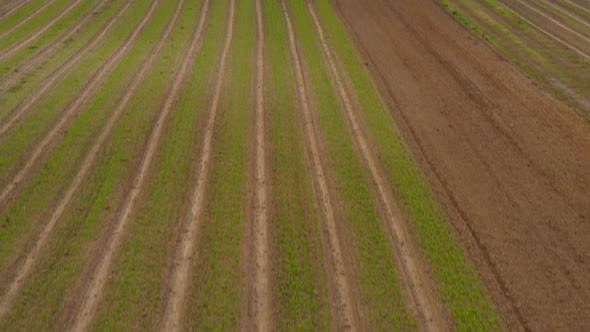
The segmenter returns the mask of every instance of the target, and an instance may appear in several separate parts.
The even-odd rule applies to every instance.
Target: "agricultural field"
[[[590,216],[590,144],[588,76],[590,17],[573,8],[590,9],[579,0],[479,0],[218,0],[15,0],[0,2],[0,331],[238,330],[279,331],[340,330],[435,331],[578,330],[589,328],[590,244],[587,238]]]

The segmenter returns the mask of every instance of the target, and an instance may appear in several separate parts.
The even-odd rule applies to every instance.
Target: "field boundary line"
[[[74,26],[65,31],[53,40],[58,42],[51,42],[21,63],[17,64],[18,73],[14,74],[14,70],[9,73],[14,75],[10,76],[6,74],[2,77],[7,79],[0,81],[0,96],[3,95],[5,90],[12,84],[28,73],[28,71],[40,62],[44,58],[46,58],[58,50],[61,45],[68,40],[94,17],[92,14],[87,14]],[[105,7],[109,0],[100,0],[102,1],[92,8],[89,13],[100,11]]]
[[[116,123],[132,96],[151,68],[156,58],[159,54],[164,44],[179,16],[183,0],[181,2],[169,23],[158,44],[136,74],[131,83],[121,98],[98,138],[83,161],[81,167],[67,190],[40,234],[32,249],[28,253],[23,264],[17,268],[16,276],[13,279],[6,293],[2,298],[0,304],[0,319],[7,312],[13,303],[23,282],[27,278],[38,258],[40,252],[65,209],[90,168],[94,163],[103,144],[112,131]]]
[[[49,0],[42,5],[43,6],[38,7],[30,13],[24,18],[16,24],[12,26],[8,29],[0,34],[0,39],[9,34],[23,25],[30,20],[40,12],[47,8],[50,5],[56,0]]]
[[[35,164],[37,160],[46,149],[49,146],[55,143],[55,137],[66,128],[70,121],[72,116],[85,107],[89,100],[111,72],[120,60],[133,45],[139,34],[153,15],[157,7],[162,0],[152,0],[151,6],[140,23],[136,25],[132,31],[126,38],[124,42],[119,47],[99,69],[93,74],[91,78],[83,87],[80,94],[74,97],[74,101],[63,110],[59,121],[53,125],[51,129],[37,146],[29,159],[13,179],[2,191],[0,195],[0,205],[3,204],[8,196],[23,180]]]
[[[411,237],[406,225],[398,219],[395,212],[397,205],[393,194],[387,184],[386,176],[378,165],[377,157],[374,156],[370,147],[365,133],[359,124],[358,115],[353,106],[346,89],[321,25],[312,3],[308,2],[308,7],[321,43],[323,52],[335,81],[338,92],[344,105],[346,116],[352,129],[354,138],[369,169],[374,182],[377,186],[381,202],[385,210],[391,233],[394,237],[394,247],[401,260],[405,276],[406,289],[411,295],[419,311],[423,316],[421,320],[425,331],[435,331],[446,330],[444,317],[435,302],[429,294],[435,294],[424,272],[424,266],[416,249],[412,244]]]
[[[213,138],[220,96],[221,94],[228,55],[233,38],[235,7],[235,0],[230,0],[230,6],[225,39],[220,60],[220,64],[212,102],[209,110],[210,114],[206,125],[202,153],[198,169],[198,179],[192,199],[192,203],[186,223],[183,227],[181,238],[174,260],[174,268],[170,280],[169,291],[170,295],[163,318],[161,331],[181,331],[186,295],[190,285],[191,266],[196,239],[202,220],[202,213],[204,206],[205,189],[208,176],[209,167],[212,152]]]
[[[4,135],[8,129],[10,129],[15,122],[19,120],[23,113],[29,111],[40,98],[44,96],[47,91],[54,86],[58,80],[70,70],[93,48],[105,37],[112,27],[131,5],[134,0],[127,0],[115,16],[111,17],[104,27],[101,27],[100,32],[92,37],[81,49],[71,56],[55,70],[44,78],[34,89],[5,116],[0,121],[0,137]]]
[[[0,19],[2,19],[14,12],[27,3],[31,1],[29,0],[23,0],[14,7],[1,14],[0,15]]]
[[[31,33],[26,37],[4,49],[0,53],[0,62],[4,61],[5,59],[24,47],[34,39],[38,37],[49,29],[54,26],[54,24],[62,18],[84,0],[76,0],[67,7],[67,8],[62,11],[55,17],[51,21],[46,23],[43,27]]]
[[[307,143],[310,156],[315,175],[317,188],[319,192],[318,198],[321,210],[324,216],[324,222],[327,229],[331,256],[331,264],[334,269],[334,280],[336,284],[337,301],[338,311],[343,328],[357,330],[360,328],[356,313],[356,303],[353,299],[353,295],[350,283],[347,279],[348,274],[345,268],[344,256],[338,236],[334,211],[329,191],[325,173],[321,160],[318,140],[316,136],[308,98],[308,94],[304,76],[300,57],[299,57],[295,35],[287,5],[286,0],[281,0],[282,8],[286,23],[294,73],[297,82],[299,102],[303,115],[303,125],[308,137]]]
[[[198,50],[205,25],[209,1],[205,0],[200,16],[198,25],[193,35],[190,46],[184,52],[184,58],[172,81],[172,86],[165,100],[147,143],[139,171],[131,186],[111,236],[105,248],[97,269],[88,286],[76,318],[71,329],[76,331],[85,330],[89,328],[106,285],[111,266],[117,250],[121,246],[126,225],[130,222],[131,213],[135,208],[140,193],[143,189],[147,175],[164,129],[165,121],[172,109],[181,91],[194,58]]]
[[[512,12],[512,13],[525,22],[538,30],[551,38],[574,51],[587,60],[590,61],[590,55],[576,47],[558,37],[546,30],[542,28],[538,25],[525,17],[516,11],[510,6],[505,3],[501,0],[497,0]],[[555,22],[553,19],[549,18],[543,14],[541,15],[551,20],[559,25],[563,27],[560,23]],[[590,42],[590,39],[583,36],[582,37]],[[568,30],[573,31],[566,27],[564,27]]]
[[[252,307],[250,311],[254,313],[254,329],[258,331],[271,331],[272,317],[271,319],[272,310],[271,306],[272,298],[270,287],[270,277],[269,232],[267,186],[265,147],[265,117],[264,94],[265,87],[264,74],[264,24],[262,15],[261,0],[256,0],[257,35],[256,66],[256,116],[255,132],[256,137],[255,166],[255,194],[253,231],[254,239],[253,264],[255,272],[255,279],[250,287],[253,289]]]

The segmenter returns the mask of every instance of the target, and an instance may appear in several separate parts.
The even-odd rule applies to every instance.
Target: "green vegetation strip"
[[[47,0],[33,0],[22,6],[7,16],[0,20],[0,34],[2,34],[9,29],[20,22],[28,16],[32,12],[43,5]]]
[[[90,1],[84,1],[70,11],[44,32],[29,42],[7,56],[3,55],[0,58],[3,59],[2,63],[5,67],[9,62],[13,65],[26,61],[30,56],[47,47],[54,47],[58,49],[63,46],[64,43],[58,39],[80,21],[84,20],[87,16],[93,18],[93,11],[102,0],[92,0]],[[4,73],[0,70],[0,75]]]
[[[76,0],[56,0],[24,24],[16,29],[7,34],[0,39],[0,50],[3,50],[15,42],[25,37],[36,29],[46,24],[68,7],[71,2]],[[77,4],[78,7],[80,4]]]
[[[28,48],[25,48],[4,61],[0,65],[0,80],[3,83],[13,75],[19,75],[16,71],[21,70],[20,66],[26,64],[33,67],[29,69],[17,82],[12,83],[6,87],[7,91],[1,91],[5,94],[0,99],[0,117],[4,117],[13,107],[33,90],[42,79],[46,77],[63,63],[71,56],[80,50],[82,47],[92,36],[101,32],[107,20],[121,10],[121,5],[127,0],[113,0],[100,11],[95,13],[92,19],[87,25],[83,27],[66,42],[55,52],[42,59],[39,63],[31,63],[27,61],[34,52]]]
[[[234,33],[227,70],[224,74],[226,79],[224,98],[220,102],[216,133],[214,141],[208,196],[208,207],[204,215],[206,219],[202,224],[197,253],[197,265],[190,293],[188,317],[193,330],[233,330],[239,327],[241,292],[244,282],[244,267],[242,263],[243,236],[245,227],[246,212],[250,205],[247,193],[250,183],[248,179],[253,133],[254,87],[254,62],[256,21],[254,1],[236,1]]]
[[[316,5],[329,40],[350,78],[363,112],[369,132],[373,138],[382,164],[386,170],[391,184],[409,215],[409,221],[429,264],[432,274],[437,285],[439,295],[451,317],[454,330],[465,331],[486,331],[503,329],[499,316],[488,294],[487,290],[481,283],[473,265],[463,254],[461,243],[453,231],[447,218],[423,175],[410,154],[405,148],[399,132],[384,103],[377,93],[359,60],[357,53],[344,27],[327,0],[317,0]]]
[[[345,115],[332,90],[328,71],[322,59],[322,54],[313,24],[307,12],[305,2],[290,1],[303,57],[307,65],[311,96],[316,103],[319,123],[327,149],[326,150],[330,166],[341,200],[345,226],[348,231],[348,242],[353,251],[356,264],[356,276],[360,285],[362,309],[366,311],[369,325],[374,329],[415,330],[415,323],[404,302],[405,297],[397,279],[394,263],[394,254],[385,234],[387,230],[382,227],[377,210],[377,203],[373,196],[348,131]]]
[[[25,283],[12,311],[0,323],[0,330],[49,330],[55,322],[56,315],[71,287],[87,262],[89,251],[98,237],[108,227],[107,221],[112,219],[127,187],[127,182],[135,169],[134,156],[139,155],[162,96],[177,64],[177,56],[186,45],[186,30],[193,22],[194,16],[184,17],[185,27],[176,27],[171,38],[166,43],[161,54],[131,100],[98,159],[81,185],[57,226],[47,246],[39,258],[40,264]],[[104,111],[113,109],[121,93],[151,48],[156,44],[175,5],[173,1],[164,1],[139,37],[131,51],[127,54],[90,104],[76,119],[65,136],[19,197],[0,217],[1,227],[12,228],[9,232],[1,232],[0,262],[5,262],[5,258],[19,249],[12,237],[18,237],[21,241],[34,220],[45,220],[52,212],[52,207],[60,198],[60,193],[64,185],[71,182],[71,178],[85,152],[84,148],[92,143],[109,113]],[[142,14],[150,3],[145,1],[144,5],[133,9]],[[126,24],[133,25],[135,20],[128,20]],[[5,265],[2,269],[6,275]],[[12,243],[13,247],[5,246]]]
[[[313,198],[313,191],[310,175],[305,168],[302,129],[298,115],[296,90],[293,73],[288,61],[290,57],[288,49],[286,29],[280,1],[272,0],[265,0],[262,5],[265,31],[266,96],[266,107],[270,132],[268,136],[270,140],[268,156],[272,156],[270,162],[271,196],[273,207],[271,218],[273,231],[275,284],[276,329],[280,331],[294,331],[325,330],[329,328],[329,312],[325,276],[322,266],[320,237],[318,224],[312,221],[317,219]]]
[[[98,46],[97,50],[88,55],[45,96],[41,99],[39,103],[4,135],[0,137],[0,185],[4,186],[11,179],[13,174],[24,164],[28,154],[45,135],[52,125],[58,120],[63,109],[81,92],[84,85],[100,67],[121,45],[133,28],[136,22],[141,20],[150,4],[146,1],[136,3],[131,11],[127,12],[124,18],[114,28],[110,35]]]
[[[224,34],[227,14],[227,5],[219,1],[211,1],[209,7],[208,21],[203,37],[203,41],[193,65],[189,80],[183,91],[175,111],[171,114],[161,146],[154,163],[153,177],[149,184],[144,199],[139,207],[135,221],[131,224],[113,269],[113,280],[106,290],[105,302],[100,310],[95,328],[99,330],[123,330],[135,328],[146,329],[157,325],[166,304],[161,296],[166,290],[170,276],[168,272],[177,246],[176,240],[180,231],[179,224],[186,215],[189,192],[194,186],[196,164],[199,148],[202,144],[200,137],[205,125],[211,92],[208,83],[214,80]],[[197,23],[199,3],[191,3],[192,18],[191,22]],[[186,24],[183,31],[191,31]]]

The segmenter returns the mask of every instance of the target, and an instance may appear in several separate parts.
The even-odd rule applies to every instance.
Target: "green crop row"
[[[34,149],[55,123],[60,120],[63,110],[79,96],[85,85],[102,65],[121,45],[134,26],[127,22],[136,22],[140,20],[145,12],[138,10],[129,12],[128,21],[124,20],[119,23],[108,39],[101,43],[96,51],[91,53],[86,57],[48,93],[30,110],[24,114],[20,120],[4,135],[0,139],[0,184],[4,185],[17,170],[21,168],[32,149]],[[147,10],[148,4],[138,4]]]
[[[241,295],[245,279],[242,253],[247,210],[250,206],[247,195],[250,184],[248,175],[249,171],[252,136],[254,93],[253,57],[256,43],[255,38],[256,19],[254,1],[236,1],[235,8],[233,38],[227,62],[226,72],[218,72],[224,76],[224,86],[217,116],[214,142],[207,188],[207,207],[204,212],[202,225],[199,237],[196,261],[197,266],[190,292],[189,308],[188,315],[191,319],[191,330],[237,330],[241,312]]]
[[[386,235],[388,231],[380,220],[378,212],[378,199],[373,194],[369,186],[370,181],[363,169],[360,155],[356,151],[349,132],[343,108],[336,97],[332,88],[326,62],[322,60],[322,54],[313,23],[307,12],[305,2],[290,1],[300,46],[307,71],[310,90],[310,97],[315,103],[319,127],[325,144],[328,163],[340,200],[334,200],[335,204],[342,213],[343,221],[346,232],[344,246],[351,248],[355,260],[356,278],[360,287],[361,303],[360,309],[367,313],[368,324],[374,329],[414,330],[415,324],[404,302],[405,295],[398,281],[394,265],[394,253]]]
[[[116,213],[118,205],[126,191],[128,181],[136,166],[135,156],[139,154],[148,135],[152,119],[157,110],[158,103],[175,69],[175,59],[185,44],[184,31],[178,26],[174,32],[177,37],[168,40],[155,64],[130,101],[126,109],[100,153],[96,162],[83,181],[53,232],[50,239],[39,257],[39,265],[25,282],[12,310],[0,324],[0,330],[49,330],[67,303],[68,290],[80,275],[92,251],[102,248],[94,246],[108,228],[108,222]],[[2,255],[6,255],[23,246],[4,247],[5,244],[15,243],[14,236],[22,242],[34,220],[46,220],[52,212],[51,208],[61,197],[60,193],[71,180],[80,160],[87,154],[87,146],[93,142],[121,93],[149,51],[157,41],[174,6],[175,2],[163,2],[147,25],[130,52],[126,55],[86,109],[80,113],[54,151],[15,201],[3,214],[0,220],[15,228],[11,233],[2,232],[2,236],[10,236],[10,241],[2,241]],[[132,27],[136,21],[130,18],[143,15],[150,1],[139,2],[130,10],[131,16],[125,23]],[[192,16],[184,21],[191,22]]]
[[[134,328],[147,329],[157,325],[166,304],[162,295],[168,288],[169,271],[176,249],[180,230],[179,225],[185,218],[188,207],[188,197],[196,182],[194,173],[201,143],[200,137],[204,127],[209,103],[209,97],[212,93],[209,82],[214,79],[224,33],[227,14],[227,3],[219,1],[210,1],[206,28],[188,80],[174,112],[170,115],[158,154],[155,156],[153,174],[146,191],[145,197],[139,206],[135,219],[128,229],[126,238],[121,247],[113,268],[113,279],[106,291],[105,302],[100,310],[96,325],[97,330],[122,330]],[[190,3],[192,14],[188,17],[196,24],[199,15],[194,10],[200,7],[200,3]],[[183,24],[185,31],[192,31],[187,21],[188,25]]]
[[[60,47],[60,49],[44,58],[39,63],[29,62],[28,60],[11,57],[0,64],[0,80],[7,85],[0,101],[0,117],[4,117],[20,102],[37,88],[39,88],[39,83],[48,76],[68,59],[76,53],[81,51],[82,47],[92,36],[101,32],[106,26],[105,22],[113,15],[121,10],[121,5],[126,0],[114,0],[101,11],[94,16],[93,20],[75,34],[70,41]],[[21,73],[20,65],[32,67]],[[13,78],[15,82],[8,83]],[[19,51],[15,56],[19,55]]]
[[[71,4],[72,0],[54,0],[51,4],[44,9],[21,26],[7,34],[0,39],[0,50],[3,50],[12,44],[26,37],[36,29],[41,26],[43,26],[49,22],[63,11]],[[91,1],[89,0],[83,0],[75,6],[78,6],[86,1]]]
[[[460,240],[455,234],[442,208],[410,153],[405,148],[400,134],[389,111],[373,86],[369,77],[362,65],[347,32],[327,0],[318,0],[316,5],[332,47],[343,64],[359,101],[368,130],[375,143],[380,161],[385,168],[391,185],[409,216],[409,223],[424,253],[437,286],[439,295],[453,322],[453,329],[464,331],[488,331],[502,328],[499,316],[489,297],[487,290],[481,283],[473,265],[463,254]]]
[[[275,281],[274,291],[276,314],[276,329],[281,331],[326,330],[329,326],[329,313],[326,282],[321,258],[320,230],[316,222],[317,216],[313,200],[313,189],[311,183],[311,176],[305,167],[302,128],[298,114],[297,97],[287,40],[286,29],[280,2],[275,0],[264,0],[263,9],[265,39],[266,95],[265,109],[267,117],[269,143],[268,150],[269,159],[271,198],[273,206],[272,220]]]
[[[63,42],[57,39],[73,27],[72,26],[83,20],[87,15],[91,19],[85,23],[88,24],[95,16],[92,11],[100,1],[98,0],[91,1],[84,1],[70,11],[43,33],[29,42],[25,44],[2,61],[3,66],[0,70],[0,75],[10,72],[10,68],[16,69],[18,64],[25,63],[29,58],[40,50],[51,46],[56,51],[65,46]]]
[[[16,10],[9,15],[1,19],[0,20],[0,34],[2,34],[12,27],[28,17],[30,13],[41,7],[47,0],[32,0],[27,3]]]

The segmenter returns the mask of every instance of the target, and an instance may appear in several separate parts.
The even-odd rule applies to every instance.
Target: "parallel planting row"
[[[405,146],[390,111],[375,89],[345,29],[328,0],[176,0],[29,0],[2,7],[0,14],[0,320],[1,330],[93,329],[97,330],[274,329],[278,330],[375,329],[382,330],[501,330],[506,328],[438,202]]]
[[[504,55],[515,63],[529,75],[539,81],[557,96],[590,122],[590,82],[588,78],[590,74],[590,8],[587,2],[578,0],[545,0],[541,1],[523,0],[487,0],[483,1],[443,0],[442,2],[457,18],[475,30],[498,49]]]

